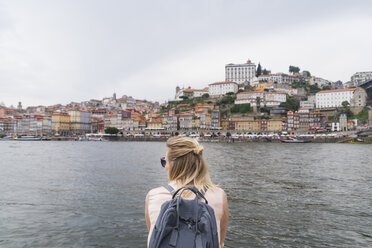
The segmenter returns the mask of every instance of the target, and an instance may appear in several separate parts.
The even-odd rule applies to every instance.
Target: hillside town
[[[245,64],[225,64],[225,79],[220,82],[212,82],[200,89],[190,87],[184,88],[176,86],[174,100],[163,103],[135,99],[125,95],[117,97],[115,93],[110,97],[79,102],[72,102],[66,105],[57,104],[50,106],[31,106],[23,109],[21,101],[17,107],[0,104],[0,136],[33,135],[55,137],[107,133],[110,128],[122,135],[150,132],[160,135],[175,132],[206,134],[227,132],[247,134],[304,133],[345,132],[365,128],[372,125],[372,114],[370,88],[360,86],[372,80],[372,72],[357,72],[353,74],[348,82],[332,81],[312,75],[310,71],[302,70],[296,66],[289,66],[288,73],[279,72],[273,73],[267,68],[248,60]]]

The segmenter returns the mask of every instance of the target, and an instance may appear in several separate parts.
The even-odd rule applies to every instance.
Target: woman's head
[[[211,181],[207,165],[202,156],[203,148],[195,139],[187,137],[176,136],[168,139],[166,143],[167,147],[167,164],[166,168],[168,173],[168,176],[171,181],[176,181],[184,185],[194,185],[199,189],[205,186],[212,187],[213,185]]]

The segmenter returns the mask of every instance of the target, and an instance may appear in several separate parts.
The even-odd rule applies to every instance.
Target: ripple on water
[[[165,154],[165,142],[43,142],[5,142],[0,142],[0,223],[0,247],[146,247],[147,233],[144,217],[144,200],[148,190],[166,183],[166,175],[159,162],[159,158]],[[230,217],[225,247],[370,247],[372,240],[372,224],[371,191],[372,185],[371,146],[351,146],[340,144],[321,144],[291,145],[255,143],[241,144],[224,144],[204,143],[204,152],[213,180],[226,190],[229,199]]]

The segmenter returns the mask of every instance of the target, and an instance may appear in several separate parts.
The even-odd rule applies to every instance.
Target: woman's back
[[[175,190],[187,185],[192,185],[199,189],[208,188],[205,194],[205,196],[209,204],[213,209],[215,214],[220,247],[223,247],[226,232],[228,217],[228,207],[226,194],[223,190],[212,183],[209,173],[208,167],[202,156],[203,148],[196,140],[188,137],[173,137],[168,139],[166,143],[167,149],[165,157],[161,158],[161,163],[168,175],[169,183]],[[164,187],[159,187],[149,191],[146,198],[146,205],[145,209],[146,221],[150,237],[160,212],[162,204],[172,198],[171,193]]]
[[[208,201],[208,203],[213,209],[215,214],[218,234],[219,235],[220,247],[223,247],[223,241],[225,237],[227,220],[228,216],[228,211],[227,198],[225,192],[220,188],[216,186],[206,191],[205,196]],[[148,217],[149,234],[148,243],[151,236],[154,227],[160,212],[161,206],[164,202],[171,200],[172,196],[170,192],[164,187],[160,187],[152,189],[148,193],[146,199],[146,210]],[[176,190],[181,187],[181,186],[174,182],[170,182],[169,185],[173,187]],[[190,195],[189,197],[194,197],[194,195]]]

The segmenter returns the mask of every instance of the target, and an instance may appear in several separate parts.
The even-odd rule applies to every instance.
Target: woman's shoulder
[[[215,186],[211,187],[211,188],[207,190],[206,195],[206,196],[209,195],[213,195],[214,198],[219,200],[222,201],[226,198],[227,198],[227,196],[225,192],[221,187],[217,186]]]
[[[147,196],[153,196],[155,195],[169,192],[165,187],[161,186],[159,187],[157,187],[152,189],[148,191]]]
[[[211,191],[216,193],[219,194],[223,195],[227,194],[225,192],[220,186],[216,185],[212,187],[211,186]]]

